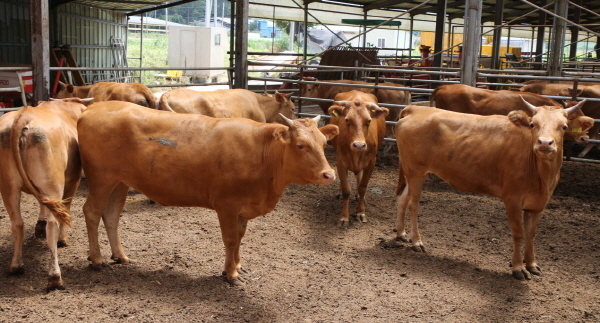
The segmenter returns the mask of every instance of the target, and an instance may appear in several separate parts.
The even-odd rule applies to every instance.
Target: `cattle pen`
[[[396,238],[400,160],[393,135],[384,139],[390,150],[380,149],[366,192],[366,216],[351,214],[345,226],[339,224],[342,200],[339,177],[330,185],[289,184],[272,211],[249,222],[241,245],[243,285],[231,285],[222,273],[226,249],[218,213],[207,208],[164,206],[132,188],[123,195],[125,207],[117,218],[121,242],[131,262],[123,265],[110,246],[111,237],[101,228],[97,235],[103,262],[90,267],[88,226],[83,209],[93,184],[84,176],[71,204],[72,227],[56,258],[44,240],[35,237],[40,209],[36,197],[21,193],[21,224],[4,200],[0,202],[0,322],[304,322],[600,322],[600,189],[600,138],[590,129],[588,144],[565,143],[560,179],[542,214],[535,239],[536,259],[542,273],[521,281],[511,277],[513,240],[504,202],[493,196],[461,192],[434,175],[426,177],[419,202],[419,227],[424,232],[422,248]],[[600,73],[600,0],[466,0],[462,1],[434,0],[117,0],[0,0],[0,44],[0,115],[55,97],[61,83],[83,86],[107,82],[144,84],[159,98],[171,89],[188,88],[200,93],[220,89],[247,89],[260,94],[284,93],[294,99],[296,117],[320,117],[322,127],[331,116],[322,108],[335,100],[301,94],[307,86],[345,87],[371,93],[391,90],[411,94],[409,104],[377,103],[396,113],[411,105],[432,106],[435,89],[445,85],[462,84],[485,90],[515,92],[531,84],[562,84],[568,92],[542,95],[558,102],[589,100],[585,103],[600,113]],[[167,53],[155,59],[154,45],[168,52],[169,22],[186,18],[173,9],[184,6],[191,15],[200,10],[203,19],[180,26],[186,36],[177,40],[177,62],[169,61]],[[15,249],[13,238],[21,225],[24,231],[22,272],[9,273]],[[48,291],[48,262],[57,259],[66,289]],[[232,146],[256,157],[262,149],[239,141],[189,155],[205,157]],[[336,171],[340,162],[330,141],[323,149],[327,163]],[[269,23],[261,24],[262,50],[252,49],[255,18]],[[175,142],[152,135],[142,139],[164,149],[175,149]],[[244,171],[217,167],[206,171],[208,177]],[[177,187],[176,183],[192,178],[163,178],[157,187]],[[481,148],[474,151],[464,168],[487,151],[486,141],[480,141]],[[202,170],[178,161],[169,168],[198,173]],[[224,55],[224,59],[205,56],[197,63],[195,52]],[[259,190],[245,183],[232,190],[252,192]],[[204,27],[211,31],[209,41],[196,36]],[[11,132],[2,132],[0,140],[6,148]],[[521,169],[502,173],[519,174],[532,165],[524,163]],[[599,128],[600,114],[589,114]],[[360,203],[349,197],[350,211]],[[100,157],[113,159],[116,149]],[[198,194],[199,189],[187,189],[188,195]],[[356,180],[350,176],[353,197]],[[212,28],[221,28],[218,38]]]

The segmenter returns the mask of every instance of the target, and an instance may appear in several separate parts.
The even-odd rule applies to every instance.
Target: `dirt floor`
[[[22,206],[26,223],[26,240],[24,250],[26,272],[20,276],[9,276],[7,272],[13,250],[9,219],[4,208],[0,208],[0,322],[390,322],[600,322],[600,164],[565,162],[560,183],[542,218],[536,239],[537,255],[544,276],[534,276],[531,281],[518,281],[512,278],[509,266],[512,244],[503,206],[499,199],[487,196],[459,193],[433,175],[426,184],[421,204],[420,227],[427,253],[416,253],[404,244],[392,249],[385,243],[394,238],[395,204],[394,191],[397,179],[397,155],[381,158],[369,188],[366,225],[354,221],[347,230],[337,227],[341,201],[337,199],[338,183],[323,187],[314,185],[290,185],[273,212],[251,221],[242,248],[242,259],[249,282],[242,287],[232,287],[221,278],[224,252],[216,214],[207,209],[166,207],[150,203],[143,195],[131,192],[122,216],[120,229],[126,251],[135,263],[128,265],[111,265],[98,272],[88,268],[86,230],[81,208],[87,193],[86,181],[82,183],[73,206],[74,228],[70,230],[70,246],[60,249],[60,259],[66,290],[45,293],[47,252],[45,242],[32,238],[38,210],[37,202],[30,196],[25,196]],[[105,232],[101,229],[101,243],[106,261],[111,254]],[[328,159],[335,164],[332,148],[327,147]]]

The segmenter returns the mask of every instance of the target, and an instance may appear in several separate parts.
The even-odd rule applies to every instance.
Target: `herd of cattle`
[[[570,140],[586,144],[589,130],[592,138],[598,138],[598,127],[592,118],[600,118],[599,102],[585,101],[560,103],[540,95],[600,97],[600,85],[585,85],[576,90],[569,85],[537,82],[524,86],[521,91],[491,91],[456,84],[439,86],[432,95],[432,107],[412,105],[409,91],[344,86],[339,84],[308,83],[301,86],[301,97],[329,99],[318,104],[331,119],[327,125],[318,128],[320,117],[296,119],[291,94],[262,95],[240,89],[203,92],[181,89],[165,92],[158,101],[150,90],[139,83],[101,83],[85,86],[62,85],[56,99],[0,116],[0,187],[4,205],[10,216],[14,247],[9,273],[18,274],[24,271],[22,255],[24,224],[20,212],[21,192],[34,195],[41,208],[34,235],[46,238],[51,257],[48,272],[48,290],[64,288],[59,265],[57,247],[66,246],[71,203],[84,172],[90,190],[83,209],[89,240],[89,259],[94,269],[104,264],[98,240],[99,222],[103,220],[112,252],[111,259],[119,263],[129,263],[120,240],[117,226],[130,187],[163,205],[204,207],[217,211],[225,250],[224,276],[232,284],[243,283],[240,245],[249,220],[273,210],[284,190],[290,183],[327,185],[335,181],[335,173],[325,157],[324,148],[329,140],[334,147],[343,201],[339,224],[346,227],[350,220],[348,170],[355,174],[358,199],[356,218],[363,223],[367,221],[364,198],[384,136],[395,136],[400,160],[397,202],[396,239],[411,243],[414,250],[425,251],[417,225],[417,211],[423,183],[428,173],[433,173],[461,191],[488,194],[501,198],[505,205],[513,240],[512,271],[515,278],[523,280],[542,274],[535,258],[533,242],[539,219],[558,182],[563,159],[563,140]],[[405,231],[405,216],[407,208],[411,219],[410,237]],[[408,105],[405,109],[380,107],[380,103]],[[359,85],[365,82],[338,80],[328,82]],[[401,85],[384,83],[380,85],[397,87]],[[395,129],[385,120],[396,122]]]

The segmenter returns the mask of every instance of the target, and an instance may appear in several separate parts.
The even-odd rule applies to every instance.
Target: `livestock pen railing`
[[[253,68],[253,72],[271,73],[275,71],[287,77],[266,76],[260,77],[249,77],[249,80],[268,82],[281,82],[281,87],[296,93],[303,84],[316,84],[341,85],[349,87],[385,89],[409,91],[413,97],[423,98],[430,96],[436,86],[443,84],[459,84],[459,70],[455,68],[442,68],[420,67],[404,68],[384,66],[350,67],[291,64],[278,64],[248,61],[248,66],[268,66],[268,69],[261,69]],[[532,70],[518,70],[504,69],[500,70],[484,69],[477,73],[478,81],[476,86],[500,89],[500,88],[519,87],[525,85],[513,82],[516,80],[522,82],[530,80],[567,81],[576,83],[581,82],[591,82],[600,83],[600,79],[590,73],[580,72],[564,72],[562,77],[550,77],[546,71]],[[321,69],[340,72],[353,72],[359,75],[358,79],[374,83],[369,85],[325,82],[317,80],[306,80],[301,78],[317,68]],[[334,100],[304,97],[299,94],[291,96],[298,101],[298,116],[314,117],[319,114],[328,119],[328,115],[322,115],[321,109],[308,113],[303,111],[303,107],[314,108],[314,105],[304,105],[305,102],[331,102]],[[399,87],[393,87],[378,85],[385,82],[411,83],[411,86]],[[566,160],[600,163],[598,160],[566,156]],[[556,100],[575,99],[584,99],[580,97],[545,96]],[[381,104],[379,105],[392,109],[403,109],[406,105]],[[427,75],[427,78],[414,79],[415,75]],[[600,144],[600,140],[590,139],[589,143]],[[590,101],[600,101],[598,98],[586,98]],[[383,140],[396,142],[394,138],[386,138]],[[387,124],[396,124],[392,121],[386,121]],[[600,123],[600,119],[594,119],[595,123]],[[427,99],[420,104],[428,104]],[[426,84],[426,88],[417,84]],[[394,77],[389,75],[401,75]],[[418,101],[411,104],[419,104]]]

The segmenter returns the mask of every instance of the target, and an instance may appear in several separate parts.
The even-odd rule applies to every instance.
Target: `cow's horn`
[[[522,100],[526,105],[531,112],[532,112],[532,114],[536,112],[537,107],[528,102],[520,95],[519,95]]]
[[[348,101],[334,101],[333,104],[335,105],[346,106],[348,103]]]
[[[288,126],[293,126],[293,121],[285,116],[283,114],[279,113],[282,118]]]
[[[571,107],[566,109],[567,115],[571,115],[574,112],[579,109],[584,105],[587,100],[586,98],[575,105]]]
[[[370,102],[368,102],[367,105],[368,108],[373,109],[379,111],[383,111],[377,104]]]
[[[89,102],[91,102],[95,99],[93,98],[85,98],[81,99],[81,100],[86,103]]]
[[[318,115],[312,119],[318,124],[320,120],[321,116],[322,115]]]

